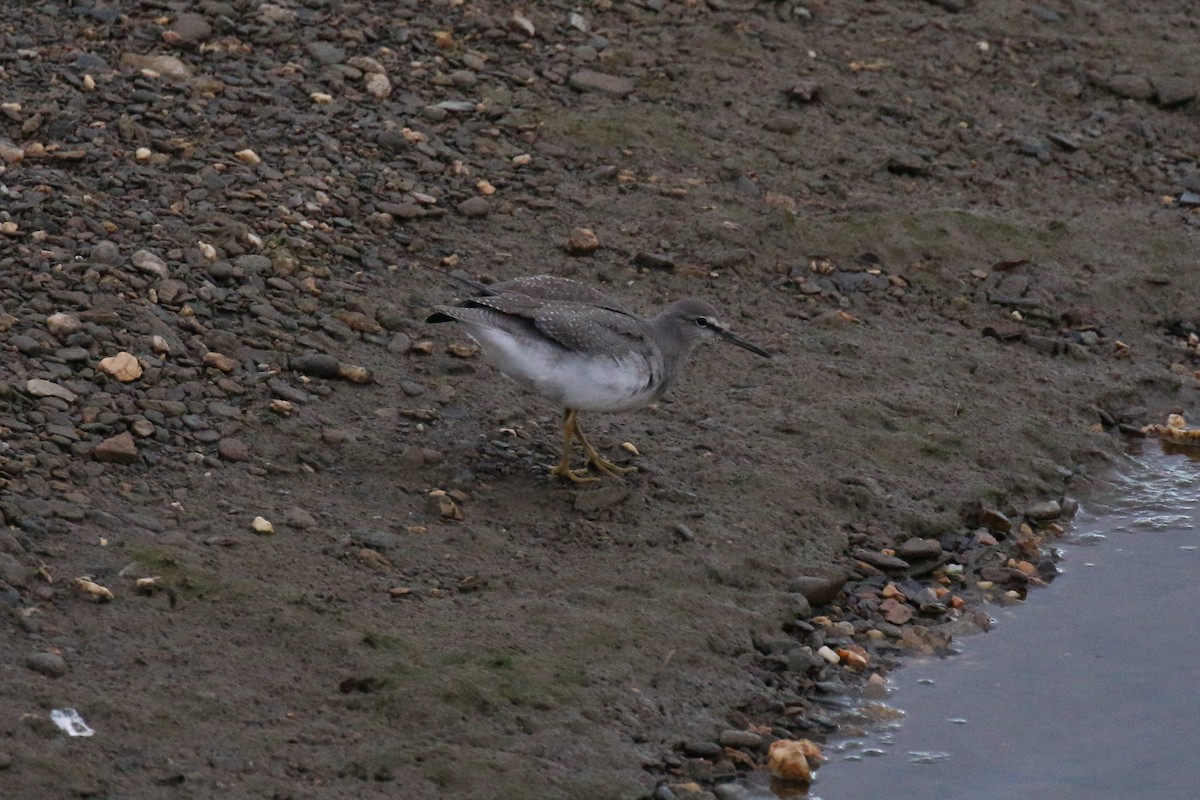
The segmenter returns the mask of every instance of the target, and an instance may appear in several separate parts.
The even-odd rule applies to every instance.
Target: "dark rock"
[[[127,465],[136,462],[138,458],[138,450],[132,434],[127,431],[100,442],[92,451],[93,458],[97,461]]]
[[[583,69],[572,74],[568,79],[569,85],[580,91],[589,92],[597,92],[617,96],[624,96],[633,92],[635,87],[632,81],[626,78],[611,75],[591,70]]]
[[[317,353],[297,355],[289,360],[289,366],[294,370],[312,376],[326,378],[339,378],[340,361],[332,355]]]
[[[480,218],[487,217],[491,210],[491,206],[488,200],[483,197],[476,196],[467,199],[458,204],[456,208],[459,214],[469,219]]]
[[[905,571],[911,566],[902,559],[879,552],[858,548],[853,551],[852,557],[880,570],[889,571]]]
[[[803,575],[793,578],[788,585],[788,592],[802,594],[812,606],[822,606],[833,602],[841,593],[847,579],[847,575]]]
[[[895,175],[915,177],[927,177],[930,173],[930,166],[926,160],[915,154],[904,153],[891,155],[887,160],[886,167],[887,171]]]
[[[26,667],[49,677],[60,677],[68,672],[68,666],[63,658],[57,654],[46,652],[40,652],[28,656],[26,660]]]
[[[731,729],[721,732],[718,738],[718,742],[721,746],[752,750],[760,749],[764,743],[763,735],[751,731]]]
[[[223,438],[218,444],[218,453],[220,457],[228,461],[238,462],[242,462],[250,460],[252,456],[251,450],[247,443],[242,440],[235,438]]]
[[[701,741],[692,741],[683,744],[682,750],[685,754],[693,757],[711,759],[717,759],[721,757],[723,753],[721,745],[715,742]]]
[[[911,538],[902,543],[896,550],[896,556],[910,563],[923,560],[938,558],[942,555],[942,548],[939,542],[933,539]]]
[[[1034,504],[1026,510],[1026,516],[1036,521],[1046,521],[1056,519],[1061,516],[1062,511],[1061,504],[1057,501],[1053,500],[1049,500]]]

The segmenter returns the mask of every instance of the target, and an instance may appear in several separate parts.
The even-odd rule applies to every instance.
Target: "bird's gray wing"
[[[625,311],[624,307],[601,292],[588,285],[572,280],[555,276],[541,275],[513,279],[488,286],[485,295],[523,295],[536,300],[584,303],[590,305],[620,311]]]
[[[645,325],[641,320],[625,312],[581,303],[565,302],[545,302],[531,318],[537,329],[547,337],[566,348],[576,352],[591,355],[622,355],[632,350],[641,351],[645,346]]]

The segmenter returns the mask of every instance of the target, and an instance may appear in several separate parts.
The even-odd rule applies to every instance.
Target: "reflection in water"
[[[831,742],[810,797],[826,800],[862,800],[866,798],[954,798],[961,800],[1042,797],[1057,800],[1182,799],[1199,796],[1200,642],[1194,631],[1200,610],[1200,463],[1156,454],[1139,456],[1140,467],[1106,500],[1096,502],[1078,517],[1063,547],[1062,573],[1051,590],[1033,594],[1027,604],[988,609],[999,620],[993,632],[963,640],[960,655],[941,660],[916,660],[890,675],[894,689],[888,703],[905,711],[904,717],[853,741]],[[771,797],[754,788],[752,797]]]

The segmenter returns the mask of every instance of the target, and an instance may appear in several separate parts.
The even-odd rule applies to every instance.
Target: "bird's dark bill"
[[[743,348],[758,355],[765,357],[770,358],[771,354],[765,350],[755,345],[748,342],[727,330],[719,330],[717,333],[718,337],[725,341]]]

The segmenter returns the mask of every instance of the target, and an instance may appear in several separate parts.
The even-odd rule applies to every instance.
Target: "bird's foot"
[[[618,477],[638,471],[638,468],[634,466],[625,467],[619,466],[601,456],[595,452],[591,452],[588,457],[590,464],[594,466],[599,470],[614,477]]]
[[[571,469],[568,463],[564,461],[551,468],[550,473],[551,475],[563,478],[574,483],[587,483],[599,481],[598,477],[588,475],[586,469],[577,470]]]

